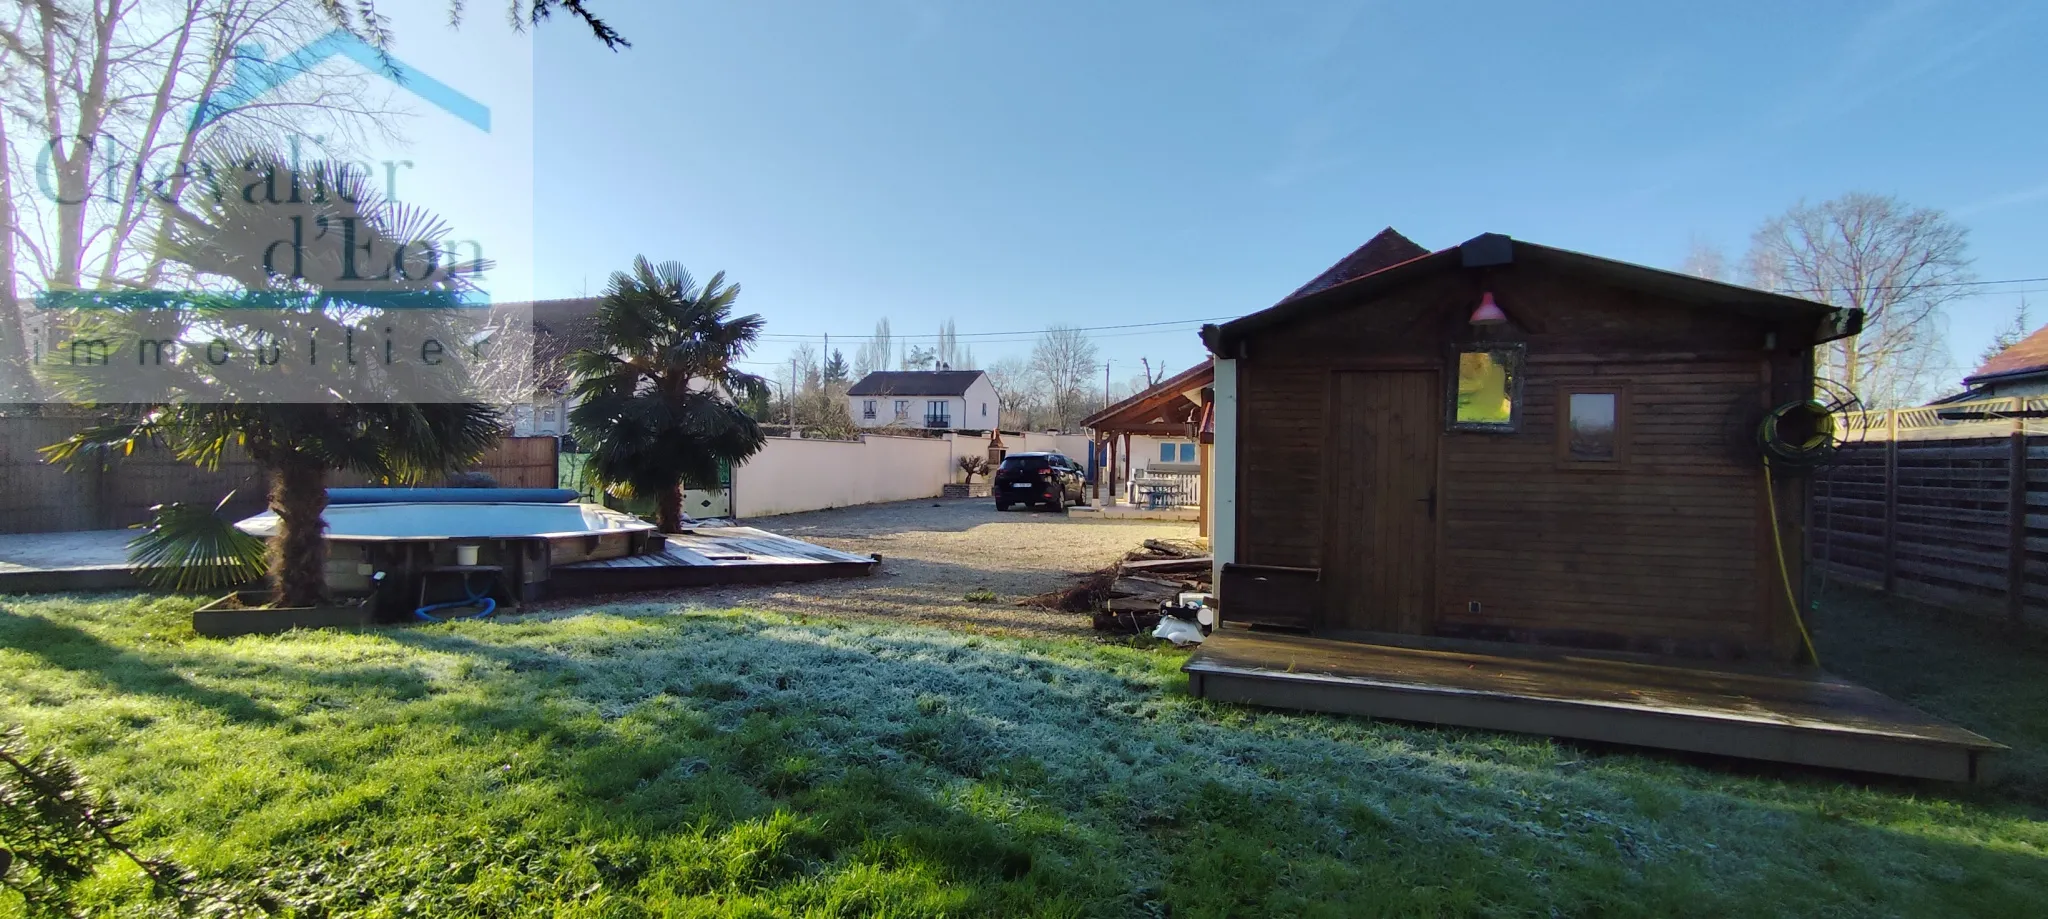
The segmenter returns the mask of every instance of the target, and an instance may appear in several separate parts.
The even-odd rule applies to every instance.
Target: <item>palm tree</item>
[[[212,469],[237,449],[264,468],[278,525],[267,552],[276,606],[313,606],[325,598],[323,518],[329,473],[345,469],[380,481],[415,482],[477,460],[502,434],[498,410],[471,400],[464,369],[340,359],[338,342],[353,342],[351,330],[385,328],[387,322],[464,341],[460,306],[469,286],[465,275],[436,260],[432,271],[420,260],[384,279],[346,259],[367,259],[367,254],[438,251],[446,227],[421,211],[381,200],[347,167],[323,163],[296,166],[261,151],[223,157],[208,175],[256,176],[292,191],[279,202],[260,195],[200,194],[175,204],[165,254],[183,270],[188,290],[173,294],[82,294],[93,301],[71,318],[73,333],[122,342],[155,339],[184,351],[148,380],[150,402],[134,403],[136,378],[58,366],[52,381],[77,403],[124,404],[110,422],[43,449],[53,460],[75,465],[129,452],[142,442],[161,443],[181,458]],[[259,353],[280,343],[327,341],[324,365],[201,360],[198,355]],[[339,245],[307,246],[295,260],[273,258],[277,241],[314,237],[314,228],[348,232],[354,255]]]
[[[577,404],[568,417],[578,440],[593,445],[588,468],[604,483],[656,498],[658,527],[667,533],[681,528],[683,486],[715,487],[722,463],[738,463],[761,449],[765,441],[755,421],[735,402],[766,399],[767,383],[736,367],[765,324],[758,314],[729,318],[740,288],[726,285],[722,271],[701,288],[678,262],[653,263],[637,257],[631,272],[615,272],[596,314],[596,348],[578,350],[568,358]]]

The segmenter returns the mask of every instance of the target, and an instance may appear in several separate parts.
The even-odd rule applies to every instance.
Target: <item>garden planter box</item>
[[[330,605],[310,607],[276,608],[263,607],[272,594],[268,591],[243,591],[214,600],[194,612],[193,621],[195,632],[212,637],[226,637],[250,634],[276,634],[296,628],[361,628],[376,624],[373,598],[354,598],[332,601]]]
[[[983,498],[991,496],[990,484],[986,482],[978,482],[969,484],[955,483],[944,484],[942,492],[942,496],[946,498]]]

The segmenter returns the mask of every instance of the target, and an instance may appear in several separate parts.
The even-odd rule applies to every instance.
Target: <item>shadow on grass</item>
[[[2048,634],[1995,619],[1945,609],[1860,588],[1831,585],[1811,624],[1822,660],[1830,670],[2007,745],[2010,749],[1994,756],[1988,766],[1993,780],[1969,795],[1981,799],[2007,798],[2048,810],[2048,669]]]
[[[150,657],[115,646],[81,629],[50,618],[22,614],[0,604],[0,644],[32,654],[52,667],[92,677],[119,692],[158,696],[194,704],[239,722],[267,723],[279,720],[276,714],[247,696],[202,687]]]
[[[588,822],[661,834],[693,826],[728,833],[767,812],[799,814],[813,865],[851,858],[921,866],[978,891],[977,908],[1012,913],[1022,891],[1063,891],[1097,910],[1136,911],[1153,902],[1176,915],[1257,915],[1583,911],[1676,916],[1773,903],[1799,914],[1858,902],[1909,913],[1951,905],[1955,914],[2009,915],[2038,909],[2048,866],[2034,854],[1952,838],[1909,797],[1810,771],[1742,774],[1732,763],[1704,773],[1672,759],[1576,748],[1518,763],[1550,745],[1537,739],[1207,705],[1040,653],[983,655],[951,638],[929,640],[856,627],[837,644],[829,626],[736,627],[716,619],[650,618],[655,631],[535,648],[434,631],[409,632],[401,641],[503,663],[483,678],[500,688],[446,712],[479,745],[538,738],[571,754],[553,781]],[[949,785],[1015,796],[1047,822],[985,819],[934,793]],[[537,684],[579,705],[546,704],[532,694]],[[633,713],[605,719],[589,714],[624,702]],[[1107,870],[1077,874],[1072,866],[1093,860]]]
[[[1667,758],[1590,752],[1534,738],[1255,710],[1189,700],[1157,660],[1132,651],[1004,641],[876,623],[814,623],[732,614],[650,613],[254,640],[319,642],[349,656],[390,652],[433,677],[422,691],[383,694],[379,680],[338,663],[330,679],[350,704],[272,728],[295,739],[269,755],[306,759],[316,742],[335,752],[321,795],[361,798],[347,807],[227,801],[261,843],[236,857],[263,865],[276,886],[335,915],[415,908],[424,913],[642,915],[703,909],[710,896],[724,913],[858,915],[1462,915],[2044,914],[2048,832],[1994,811],[1796,775],[1780,779],[1693,769]],[[179,670],[248,680],[244,645],[185,645]],[[101,670],[83,644],[46,662],[65,669]],[[0,622],[0,641],[42,628],[18,613]],[[373,731],[392,742],[352,746],[347,739]],[[158,813],[160,824],[209,816]]]

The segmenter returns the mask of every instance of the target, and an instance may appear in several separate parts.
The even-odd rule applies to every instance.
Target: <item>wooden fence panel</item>
[[[1901,411],[1902,420],[1864,429],[1875,438],[1845,450],[1838,465],[1817,475],[1812,484],[1815,509],[1809,541],[1815,567],[1827,573],[1944,606],[2006,616],[2016,621],[2048,622],[2048,436],[2025,433],[2022,422],[2007,420],[1938,426],[1930,409]]]
[[[232,493],[226,512],[237,517],[260,512],[267,504],[267,483],[256,463],[235,451],[216,470],[204,470],[176,458],[160,447],[146,447],[116,461],[109,469],[71,471],[45,463],[37,449],[59,441],[90,424],[85,418],[0,417],[0,534],[123,528],[145,521],[152,506],[175,502],[211,505]],[[556,438],[546,437],[505,437],[473,469],[490,474],[503,487],[557,488]],[[359,475],[336,473],[329,482],[336,487],[376,484]]]

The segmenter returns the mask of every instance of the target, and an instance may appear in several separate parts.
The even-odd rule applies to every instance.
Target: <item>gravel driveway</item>
[[[1074,575],[1101,569],[1149,538],[1195,538],[1197,528],[1192,522],[1078,520],[1043,510],[996,511],[990,498],[901,502],[747,519],[748,525],[856,554],[880,553],[884,560],[872,577],[791,584],[692,589],[674,592],[688,605],[711,607],[743,606],[790,613],[844,617],[880,617],[969,630],[1043,634],[1089,632],[1089,616],[1016,606],[1019,599],[1072,585]],[[975,604],[964,597],[978,588],[995,592],[995,601]]]

